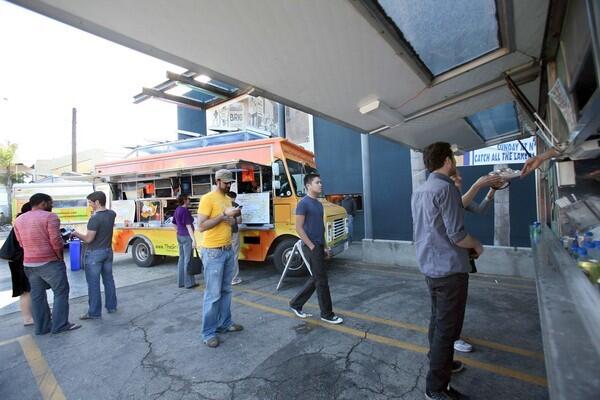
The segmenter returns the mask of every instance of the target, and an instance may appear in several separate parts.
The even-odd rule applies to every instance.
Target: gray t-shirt
[[[112,241],[114,222],[117,214],[112,210],[97,211],[89,220],[87,226],[88,231],[95,231],[96,233],[94,240],[86,246],[88,250],[98,250],[112,247]]]

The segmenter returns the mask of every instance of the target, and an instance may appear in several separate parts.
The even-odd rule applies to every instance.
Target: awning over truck
[[[13,0],[13,2],[100,36],[183,67],[237,89],[254,88],[253,95],[261,95],[311,113],[328,117],[363,132],[375,132],[418,149],[436,140],[449,141],[466,150],[515,137],[515,128],[521,132],[517,109],[502,77],[505,72],[510,74],[535,106],[540,92],[539,63],[542,56],[550,0],[513,1],[509,0],[459,0],[443,2],[434,0],[271,1],[267,0],[243,1],[232,0],[180,1],[175,2],[136,0],[125,1]],[[500,114],[501,124],[488,118]]]
[[[140,176],[144,175],[151,176],[158,173],[171,172],[175,175],[179,172],[202,169],[207,172],[213,172],[221,168],[232,168],[241,163],[255,164],[270,167],[272,158],[272,141],[263,142],[249,143],[242,148],[238,145],[219,146],[215,148],[203,148],[173,152],[137,158],[114,161],[97,165],[95,169],[95,175],[106,177],[132,175]]]

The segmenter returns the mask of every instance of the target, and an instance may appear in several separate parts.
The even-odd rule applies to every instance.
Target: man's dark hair
[[[443,142],[436,142],[426,147],[423,152],[423,160],[425,165],[429,172],[431,172],[443,167],[446,158],[452,159],[453,155],[453,152],[449,143]]]
[[[180,194],[177,198],[177,204],[178,206],[182,206],[189,197],[189,195],[187,194]]]
[[[106,196],[104,192],[100,191],[95,191],[87,196],[87,199],[92,202],[99,201],[100,204],[103,208],[106,204]]]
[[[37,193],[33,195],[32,195],[29,200],[31,207],[34,207],[39,205],[44,202],[51,202],[52,200],[51,196],[48,195],[44,193]]]
[[[313,180],[319,177],[320,177],[320,175],[315,173],[310,173],[304,176],[304,185],[305,187],[310,184],[311,184]]]
[[[237,197],[237,193],[232,191],[229,191],[226,195],[232,199],[236,199]]]

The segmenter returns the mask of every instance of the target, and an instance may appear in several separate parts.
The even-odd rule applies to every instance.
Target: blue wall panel
[[[532,174],[523,179],[513,180],[510,189],[510,205],[511,241],[511,246],[530,247],[529,230],[529,225],[533,222],[537,220],[536,193],[535,174]],[[513,164],[509,166],[514,169],[518,169],[522,168],[523,164]]]
[[[371,185],[373,205],[373,230],[374,238],[379,239],[402,240],[412,240],[412,223],[411,206],[412,182],[410,158],[410,152],[408,148],[397,143],[378,136],[370,136],[371,168]]]
[[[186,107],[177,106],[177,110],[178,130],[182,130],[197,133],[201,135],[206,135],[206,115],[204,110],[194,109]],[[184,139],[189,137],[181,135],[183,136],[178,139]]]
[[[360,133],[351,129],[341,126],[318,117],[314,117],[314,123],[313,127],[315,152],[317,167],[324,181],[324,190],[326,194],[362,193],[361,141]]]
[[[530,247],[529,234],[529,224],[536,220],[536,204],[535,181],[533,174],[524,179],[513,180],[510,187],[509,201],[510,201],[510,246]],[[494,233],[494,208],[492,203],[486,212],[478,215],[467,212],[465,215],[465,222],[466,230],[482,241],[485,245],[493,245]],[[463,178],[463,193],[481,176],[487,174],[492,170],[492,166],[471,166],[467,167],[458,167]],[[479,192],[476,198],[477,203],[481,201],[487,193],[487,188]],[[522,164],[511,164],[510,167],[516,170],[522,168]]]

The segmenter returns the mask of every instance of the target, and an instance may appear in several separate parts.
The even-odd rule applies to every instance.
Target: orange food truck
[[[172,217],[176,208],[176,197],[180,194],[189,194],[191,201],[190,211],[195,215],[202,195],[211,191],[214,184],[214,174],[218,169],[226,168],[234,172],[235,181],[231,189],[238,194],[236,202],[242,205],[243,223],[240,227],[240,260],[265,261],[270,255],[277,270],[282,271],[294,245],[299,238],[295,229],[295,209],[298,202],[305,194],[303,179],[305,174],[316,171],[314,154],[282,138],[273,138],[251,131],[240,131],[140,147],[126,159],[99,164],[95,168],[95,174],[106,179],[111,186],[112,198],[111,207],[117,214],[113,239],[114,252],[126,253],[129,249],[136,264],[142,267],[152,266],[166,256],[178,256],[178,247]],[[320,199],[324,206],[324,221],[326,228],[326,246],[330,255],[334,256],[347,249],[348,223],[344,208]],[[290,275],[301,275],[306,273],[301,257],[295,253],[290,263]],[[201,243],[201,233],[196,229],[196,242]]]

